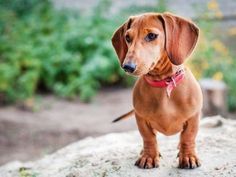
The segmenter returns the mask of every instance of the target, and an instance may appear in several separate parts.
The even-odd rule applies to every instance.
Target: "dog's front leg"
[[[195,139],[198,131],[199,123],[199,114],[197,114],[189,119],[185,124],[180,136],[180,141],[179,148],[180,148],[178,156],[179,156],[179,168],[188,168],[192,169],[200,166],[200,162],[195,151]]]
[[[148,122],[144,119],[136,115],[136,119],[139,130],[140,133],[143,139],[143,151],[142,149],[139,159],[136,161],[135,165],[139,167],[140,168],[150,169],[151,168],[155,168],[159,167],[159,163],[160,155],[158,149],[157,143],[156,136],[152,129],[148,124]]]

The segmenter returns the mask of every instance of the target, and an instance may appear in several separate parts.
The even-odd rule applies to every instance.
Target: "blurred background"
[[[118,132],[136,129],[134,118],[115,124],[110,124],[113,119],[132,109],[132,87],[135,82],[134,78],[129,77],[121,70],[110,40],[113,33],[129,16],[151,11],[158,12],[168,11],[191,19],[201,28],[201,36],[196,50],[187,63],[201,84],[205,98],[204,103],[203,115],[207,116],[219,114],[227,118],[236,119],[236,0],[230,0],[144,0],[118,0],[50,0],[0,0],[0,165],[13,160],[32,160],[54,151],[70,143],[88,136],[96,136],[112,132]]]

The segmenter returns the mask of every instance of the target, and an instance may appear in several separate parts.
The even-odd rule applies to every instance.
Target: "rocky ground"
[[[90,137],[72,144],[62,149],[51,155],[46,156],[38,161],[22,163],[18,161],[10,163],[4,166],[0,167],[0,177],[14,177],[18,176],[41,177],[50,177],[54,176],[59,177],[129,177],[153,177],[160,176],[164,177],[168,176],[183,177],[195,176],[200,177],[212,176],[217,177],[229,177],[236,176],[236,121],[223,119],[219,117],[213,117],[209,118],[206,118],[201,121],[201,126],[197,141],[197,145],[198,153],[202,162],[202,167],[192,170],[178,169],[176,156],[177,152],[178,136],[173,136],[169,137],[163,136],[158,136],[162,157],[160,167],[156,169],[145,170],[137,168],[134,163],[137,158],[142,145],[140,136],[138,132],[114,133],[96,138]]]

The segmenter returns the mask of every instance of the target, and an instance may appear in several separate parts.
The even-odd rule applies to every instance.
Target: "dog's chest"
[[[133,105],[136,113],[145,118],[160,119],[168,117],[172,120],[176,118],[179,119],[183,119],[188,118],[194,114],[201,106],[199,97],[195,90],[191,90],[187,87],[189,89],[183,89],[183,87],[177,86],[171,93],[170,98],[167,94],[166,88],[153,88],[147,85],[144,80],[139,79],[136,84],[133,91]]]
[[[181,113],[181,110],[177,109],[173,104],[162,103],[156,102],[156,104],[149,104],[143,100],[142,104],[136,104],[135,108],[135,112],[142,118],[146,120],[150,125],[154,131],[156,130],[166,135],[171,135],[175,134],[179,132],[183,129],[184,122],[186,121],[188,117],[184,114],[186,113]]]
[[[174,99],[172,97],[173,95],[170,97],[168,97],[165,89],[159,89],[159,92],[154,95],[151,91],[137,91],[134,89],[133,101],[133,105],[135,109],[135,113],[136,111],[140,116],[145,117],[152,118],[156,119],[157,117],[161,119],[165,117],[174,117],[181,114],[184,116],[184,115],[178,105],[180,105],[182,100],[178,100],[178,102]]]
[[[191,105],[183,103],[187,100],[183,97],[180,97],[180,99],[176,99],[176,94],[172,93],[171,97],[168,97],[165,89],[159,89],[159,91],[155,91],[155,95],[151,90],[145,90],[145,88],[139,86],[141,85],[136,85],[137,88],[134,88],[133,103],[136,114],[141,118],[145,119],[150,125],[153,129],[158,131],[166,135],[171,135],[180,132],[183,128],[184,123],[190,116],[194,110]]]

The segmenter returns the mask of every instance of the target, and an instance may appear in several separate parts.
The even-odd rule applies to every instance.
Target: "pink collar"
[[[166,87],[168,97],[170,97],[171,92],[176,86],[180,81],[184,79],[184,75],[185,75],[184,69],[181,69],[179,70],[172,76],[166,78],[162,80],[153,80],[151,79],[146,76],[144,76],[144,78],[149,85],[153,87],[164,88]]]

